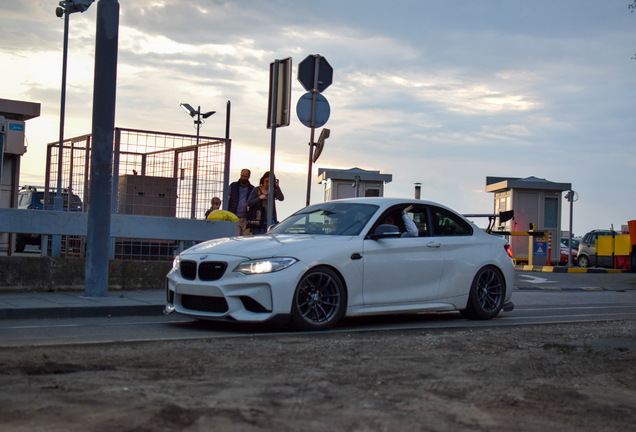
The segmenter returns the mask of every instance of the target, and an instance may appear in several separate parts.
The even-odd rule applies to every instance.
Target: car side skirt
[[[348,306],[346,316],[367,316],[371,315],[411,313],[430,312],[440,312],[457,311],[465,308],[468,300],[468,295],[459,296],[445,299],[439,299],[434,302],[395,304],[393,303],[387,304]]]

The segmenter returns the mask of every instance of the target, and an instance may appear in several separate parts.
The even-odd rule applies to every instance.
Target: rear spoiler
[[[487,217],[489,220],[488,227],[485,231],[488,233],[491,233],[495,222],[495,219],[499,219],[500,223],[504,223],[514,218],[514,210],[507,211],[503,211],[498,214],[468,214],[462,215],[467,218],[483,217]]]

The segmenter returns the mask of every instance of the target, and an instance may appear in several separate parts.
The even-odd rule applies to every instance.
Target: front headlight
[[[172,266],[175,271],[179,269],[180,263],[180,257],[178,254],[173,261],[173,262]]]
[[[240,272],[247,275],[254,274],[261,274],[275,272],[282,270],[292,265],[299,260],[289,257],[284,257],[282,258],[273,258],[254,260],[246,261],[238,265],[234,270],[236,272]]]

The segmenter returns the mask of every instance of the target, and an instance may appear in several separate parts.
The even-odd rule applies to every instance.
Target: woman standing
[[[253,189],[248,200],[248,223],[252,228],[252,234],[259,234],[267,232],[268,198],[270,179],[270,174],[268,170],[261,178],[259,183],[259,187]],[[272,225],[274,225],[278,222],[277,220],[275,200],[284,201],[284,196],[279,185],[279,179],[278,181],[272,173],[271,178],[274,183],[274,196],[272,218],[273,218]]]

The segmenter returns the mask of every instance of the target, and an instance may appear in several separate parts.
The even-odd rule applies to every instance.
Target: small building
[[[338,199],[352,198],[357,197],[382,197],[384,194],[384,184],[392,181],[392,174],[381,174],[380,171],[372,171],[355,168],[344,170],[325,168],[318,168],[318,183],[324,184],[324,201],[326,202]]]
[[[561,193],[571,190],[571,183],[558,183],[535,177],[520,178],[504,177],[486,177],[486,192],[494,192],[494,213],[513,210],[515,215],[512,220],[494,227],[495,230],[510,231],[528,231],[533,223],[536,230],[552,233],[551,253],[551,263],[558,263],[560,258],[560,244],[562,205]],[[519,260],[528,259],[529,255],[529,236],[511,236],[509,240],[512,247],[514,257]]]
[[[4,121],[0,125],[3,140],[1,164],[0,169],[0,208],[16,208],[18,204],[18,199],[21,159],[27,150],[25,139],[25,122],[40,115],[41,104],[37,103],[4,99],[0,99],[0,117],[4,117]],[[9,248],[9,235],[3,232],[0,236],[0,251],[6,252]]]

